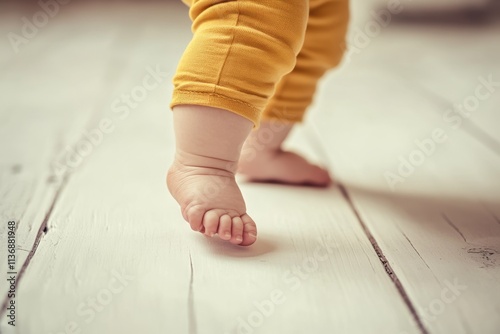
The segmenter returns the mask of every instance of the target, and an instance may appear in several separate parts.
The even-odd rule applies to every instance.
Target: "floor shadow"
[[[200,240],[206,248],[206,252],[217,256],[225,257],[248,258],[261,256],[265,254],[274,252],[278,247],[276,241],[271,238],[264,235],[260,236],[256,242],[251,246],[245,247],[234,245],[217,237],[211,238],[206,237],[200,234],[198,237],[205,240]]]

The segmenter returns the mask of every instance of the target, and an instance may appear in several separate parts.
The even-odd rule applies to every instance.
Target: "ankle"
[[[250,143],[246,143],[243,148],[241,153],[240,160],[239,159],[240,164],[246,164],[257,163],[257,164],[261,161],[268,161],[273,159],[283,152],[282,147],[269,147],[261,145],[253,145]]]
[[[229,111],[216,108],[193,105],[182,105],[174,107],[174,125],[176,141],[177,156],[176,158],[188,164],[207,164],[207,167],[214,168],[219,168],[231,170],[233,168],[227,166],[236,163],[240,155],[242,145],[253,127],[253,123],[241,116]]]
[[[237,169],[238,161],[236,160],[228,160],[216,157],[214,157],[187,152],[183,150],[178,148],[175,154],[175,158],[174,163],[172,167],[178,168],[191,169],[195,169],[199,171],[204,170],[208,174],[213,174],[214,171],[225,172],[226,176],[234,175]]]
[[[256,157],[267,157],[265,158],[273,157],[283,152],[282,145],[293,127],[293,124],[289,123],[276,123],[265,121],[261,123],[259,128],[251,133],[245,143],[242,154],[248,160],[250,156],[252,161]]]

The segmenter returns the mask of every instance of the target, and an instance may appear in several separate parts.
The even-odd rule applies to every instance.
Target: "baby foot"
[[[189,105],[174,106],[174,129],[176,140],[176,153],[174,161],[167,174],[167,186],[173,197],[180,205],[183,217],[190,225],[193,230],[201,232],[210,237],[216,234],[222,239],[238,245],[248,246],[255,242],[257,230],[254,221],[246,214],[246,206],[240,190],[235,181],[235,173],[242,144],[250,132],[253,125],[250,121],[234,113],[225,110],[203,106]]]
[[[222,239],[238,245],[247,246],[255,243],[257,230],[254,221],[246,213],[246,206],[240,190],[235,181],[234,173],[226,170],[199,166],[191,166],[181,163],[176,159],[169,170],[167,177],[167,184],[171,194],[179,204],[184,218],[194,231],[198,231],[210,237],[216,234]]]
[[[245,176],[251,181],[264,182],[274,182],[288,184],[317,186],[322,187],[326,187],[332,182],[330,177],[328,171],[309,162],[301,156],[296,153],[280,150],[270,151],[264,150],[259,152],[255,152],[250,155],[242,154],[238,171]]]
[[[262,122],[259,129],[251,133],[243,147],[240,159],[238,172],[247,177],[250,181],[267,182],[274,182],[288,184],[317,186],[326,187],[332,182],[327,170],[310,163],[304,158],[296,153],[285,151],[281,149],[282,144],[293,127],[292,123],[281,123],[278,121]]]

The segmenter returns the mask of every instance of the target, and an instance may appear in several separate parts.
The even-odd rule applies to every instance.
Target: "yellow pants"
[[[182,0],[191,7],[189,12],[192,23],[193,37],[182,57],[173,80],[174,89],[171,107],[182,104],[202,105],[229,110],[250,120],[258,127],[260,119],[278,119],[290,122],[300,122],[313,97],[318,81],[325,72],[338,64],[345,49],[345,37],[349,15],[348,0]]]

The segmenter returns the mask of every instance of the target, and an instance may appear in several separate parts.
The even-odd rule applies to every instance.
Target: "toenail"
[[[256,238],[256,236],[255,232],[250,232],[249,235],[250,236],[254,238]]]
[[[231,236],[232,235],[228,232],[227,232],[223,235],[227,238],[230,238]]]
[[[242,241],[242,237],[241,236],[237,236],[236,239],[236,241]]]

